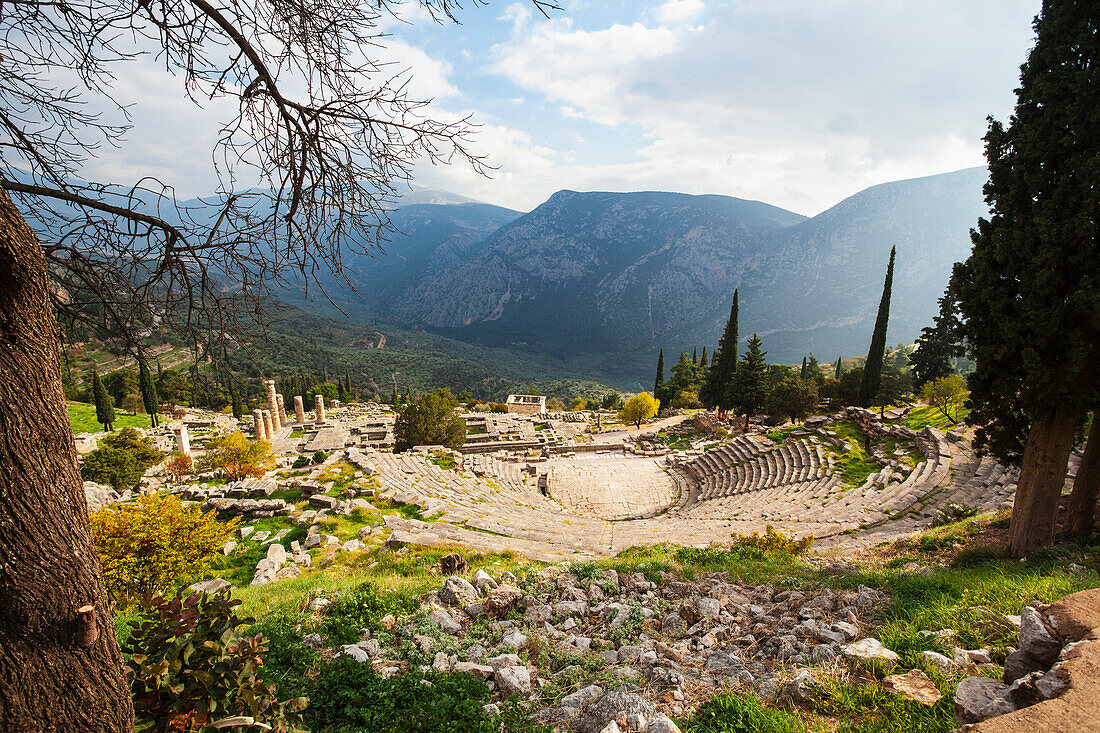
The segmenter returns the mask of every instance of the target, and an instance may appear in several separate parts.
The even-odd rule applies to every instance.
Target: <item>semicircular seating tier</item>
[[[763,531],[768,525],[793,537],[812,534],[828,543],[867,543],[928,526],[954,503],[980,511],[996,510],[1012,500],[1016,473],[987,458],[975,456],[966,445],[948,440],[942,432],[928,427],[914,441],[922,457],[910,471],[887,467],[870,474],[859,486],[845,485],[826,434],[807,432],[777,445],[763,437],[741,436],[697,455],[675,454],[662,458],[622,456],[621,461],[649,461],[661,469],[672,488],[666,495],[677,498],[662,512],[636,519],[609,519],[589,514],[572,501],[559,501],[544,479],[557,459],[530,463],[498,454],[467,454],[458,469],[441,469],[425,455],[348,449],[349,461],[371,471],[380,484],[379,494],[401,503],[417,505],[427,521],[390,515],[385,518],[391,544],[460,545],[483,551],[511,551],[547,561],[617,553],[632,546],[665,543],[698,547],[728,542],[733,535]],[[627,506],[614,516],[629,516]],[[572,467],[560,475],[581,472]]]

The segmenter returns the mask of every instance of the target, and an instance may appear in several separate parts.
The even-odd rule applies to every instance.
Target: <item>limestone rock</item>
[[[488,679],[493,676],[494,672],[492,667],[487,665],[480,665],[473,662],[458,662],[454,667],[454,671],[457,672],[469,674],[480,679]]]
[[[883,646],[877,639],[868,637],[853,643],[842,646],[841,650],[845,657],[862,661],[896,664],[900,659],[899,655]]]
[[[456,635],[461,631],[461,627],[445,609],[434,609],[429,616],[430,621],[446,633],[452,635]]]
[[[440,594],[440,598],[443,603],[454,606],[459,606],[463,607],[478,600],[479,594],[472,584],[460,577],[453,576],[447,578]]]
[[[473,580],[473,584],[479,591],[486,592],[498,586],[497,582],[485,571],[483,569],[479,569],[475,574]]]
[[[942,693],[924,672],[920,670],[914,669],[903,675],[889,675],[883,681],[884,687],[906,698],[929,706],[933,705],[942,697]]]
[[[681,733],[681,730],[672,720],[662,713],[658,713],[650,718],[644,730],[644,733]]]
[[[495,618],[504,618],[509,612],[518,607],[523,597],[522,591],[508,585],[503,585],[489,590],[483,604],[483,609],[489,615]]]
[[[1030,606],[1024,608],[1021,614],[1021,624],[1019,636],[1020,642],[1019,651],[1030,656],[1046,668],[1053,664],[1061,651],[1061,644],[1053,638],[1046,626],[1039,611]]]
[[[1014,711],[1017,707],[1007,698],[1009,687],[998,680],[981,677],[968,677],[961,681],[956,689],[953,699],[956,721],[963,725],[977,723],[992,717]]]
[[[580,733],[599,733],[604,730],[609,723],[613,722],[621,716],[628,716],[632,714],[640,714],[648,717],[653,716],[656,711],[652,703],[635,693],[619,689],[607,692],[601,698],[590,704],[586,717],[579,727]]]
[[[1003,682],[1010,684],[1016,680],[1026,676],[1032,672],[1043,671],[1048,667],[1022,650],[1018,650],[1009,654],[1005,661],[1004,667]]]
[[[957,670],[960,665],[954,660],[934,651],[924,651],[921,655],[922,659],[934,669],[943,674],[950,674]]]
[[[810,670],[800,670],[782,689],[779,696],[797,703],[806,703],[812,700],[817,686],[817,682]]]
[[[524,666],[514,665],[516,666],[505,666],[495,670],[494,675],[494,682],[505,696],[521,695],[526,696],[530,694],[532,688],[529,670]]]
[[[230,582],[220,578],[213,579],[199,582],[188,587],[194,591],[203,593],[212,594],[216,593],[224,589],[233,588]]]
[[[604,689],[598,685],[593,684],[583,688],[573,693],[562,698],[561,705],[581,709],[585,708],[587,705],[599,698],[604,694]]]

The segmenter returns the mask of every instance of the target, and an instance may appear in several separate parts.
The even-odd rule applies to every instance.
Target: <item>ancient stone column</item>
[[[253,412],[253,419],[254,437],[256,441],[265,440],[265,430],[263,418],[263,414],[261,409],[255,409]]]
[[[265,380],[267,409],[270,414],[273,430],[278,431],[281,427],[277,395],[275,389],[275,379]]]
[[[297,423],[301,424],[305,422],[305,416],[304,405],[302,396],[299,395],[294,397],[294,407]]]
[[[268,441],[272,440],[274,436],[274,432],[272,414],[269,410],[263,410],[263,417],[265,435],[264,439]]]
[[[190,456],[191,454],[188,431],[185,425],[182,425],[174,429],[176,448],[181,455]]]
[[[285,410],[285,404],[283,394],[276,394],[277,406],[281,424],[285,425],[289,424]]]
[[[326,418],[323,395],[317,394],[315,397],[315,422],[325,422]]]

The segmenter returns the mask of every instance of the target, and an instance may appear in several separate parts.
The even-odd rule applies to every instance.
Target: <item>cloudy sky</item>
[[[482,125],[475,145],[498,169],[485,179],[462,167],[420,166],[416,183],[523,210],[535,207],[556,190],[672,190],[693,193],[718,193],[762,200],[811,216],[871,184],[981,165],[986,115],[1008,116],[1020,66],[1032,42],[1031,20],[1041,0],[565,0],[563,10],[545,19],[523,1],[465,8],[458,24],[439,25],[418,12],[390,25],[389,55],[410,72],[414,94],[433,98],[440,115],[471,113]],[[106,153],[91,166],[98,175],[158,174],[176,182],[181,195],[199,195],[214,186],[209,153],[219,109],[189,109],[172,80],[165,81],[154,63],[137,62],[120,79],[120,96],[136,101],[130,146]]]

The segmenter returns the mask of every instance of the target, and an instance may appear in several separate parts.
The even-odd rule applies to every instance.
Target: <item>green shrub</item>
[[[270,444],[266,441],[249,441],[240,431],[212,438],[205,446],[206,452],[200,462],[200,466],[203,470],[220,469],[231,481],[248,477],[261,477],[265,471],[274,467],[274,460]]]
[[[325,611],[325,618],[317,630],[332,644],[353,644],[360,640],[362,628],[379,631],[381,619],[388,614],[396,615],[410,611],[408,599],[392,596],[380,597],[371,583],[364,583],[349,591],[334,598]]]
[[[137,731],[164,731],[213,732],[218,721],[238,715],[246,715],[269,726],[275,731],[290,731],[301,719],[299,714],[307,703],[303,698],[279,703],[271,688],[259,676],[266,650],[262,635],[243,636],[239,628],[252,622],[234,615],[234,607],[240,603],[224,593],[183,595],[179,593],[170,600],[158,597],[132,628],[121,650],[129,657],[128,668],[133,696]]]
[[[161,460],[166,455],[154,447],[151,440],[132,427],[127,427],[102,439],[96,449],[83,458],[81,465],[81,477],[85,480],[110,485],[117,491],[132,489],[138,485],[147,469]]]
[[[139,497],[135,502],[99,510],[90,516],[94,543],[100,555],[107,589],[118,606],[126,608],[152,594],[172,594],[180,586],[201,579],[206,570],[221,556],[221,548],[232,535],[239,521],[219,522],[213,512],[203,513],[197,505],[184,506],[177,497],[152,494]]]
[[[320,450],[313,452],[312,459],[312,464],[320,464],[327,460],[327,454]]]
[[[252,634],[262,634],[267,642],[268,650],[261,673],[262,680],[273,687],[278,698],[284,699],[307,695],[310,684],[310,674],[319,665],[320,657],[317,651],[306,646],[303,641],[303,629],[298,618],[284,611],[278,611],[269,614],[248,630]]]
[[[292,469],[299,469],[307,467],[311,464],[310,458],[304,455],[301,455],[296,458],[292,465]]]
[[[326,730],[335,733],[359,733],[364,730],[373,733],[498,733],[499,721],[489,718],[482,709],[490,694],[484,683],[466,674],[446,675],[411,673],[384,679],[367,664],[361,664],[347,657],[339,657],[322,670],[312,691],[309,717],[313,730]]]
[[[742,695],[726,694],[714,698],[703,705],[690,720],[680,725],[684,733],[800,733],[807,728],[795,717],[789,713],[765,707],[755,695]]]

